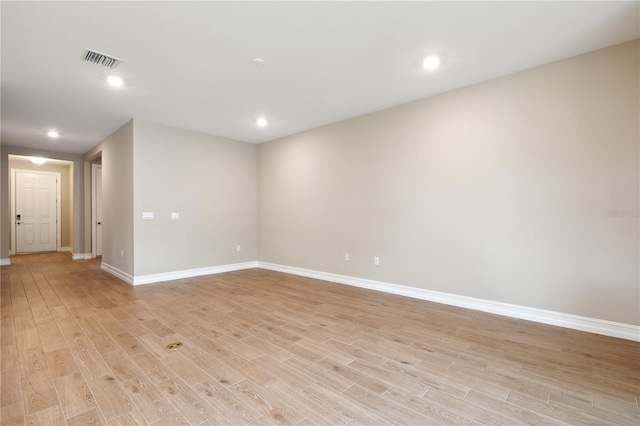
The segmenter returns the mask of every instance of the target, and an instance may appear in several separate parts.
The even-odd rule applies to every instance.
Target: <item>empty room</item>
[[[574,424],[639,426],[640,420],[640,1],[498,2],[404,2],[4,1],[0,3],[0,317],[0,425],[473,425]]]

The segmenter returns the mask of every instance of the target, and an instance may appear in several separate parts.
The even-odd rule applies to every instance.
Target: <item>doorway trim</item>
[[[17,180],[16,177],[16,173],[22,172],[29,173],[36,173],[56,176],[56,251],[61,252],[61,202],[60,198],[61,194],[61,180],[60,173],[58,172],[19,169],[11,168],[11,175],[12,179],[11,184],[11,196],[10,194],[11,202],[11,247],[10,254],[17,254],[16,237],[17,230],[16,227],[16,198],[15,189]]]
[[[99,166],[102,170],[102,164],[93,164],[92,162],[91,167],[91,224],[91,258],[97,258],[97,184],[96,171]]]

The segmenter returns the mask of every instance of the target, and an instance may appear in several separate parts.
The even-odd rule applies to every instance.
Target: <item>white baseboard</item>
[[[185,270],[163,273],[138,276],[133,277],[133,285],[137,285],[150,284],[160,282],[207,275],[253,268],[257,267],[257,261],[251,261],[242,263],[223,265],[208,267]]]
[[[516,318],[604,335],[635,341],[640,341],[640,326],[614,322],[605,320],[552,311],[463,296],[400,285],[341,275],[263,262],[257,262],[259,268],[271,270],[343,284],[404,296],[496,314]]]
[[[103,262],[100,267],[106,271],[132,285],[141,285],[194,277],[215,274],[246,269],[256,268],[258,262],[253,261],[241,263],[185,270],[139,276],[133,276],[129,274]]]
[[[70,247],[64,246],[60,248],[60,251],[63,252],[71,252],[73,251],[73,247]]]
[[[101,269],[121,279],[129,284],[134,285],[134,277],[131,275],[117,268],[106,263],[102,262],[101,265]]]
[[[92,257],[91,253],[73,253],[72,258],[74,260],[88,260],[92,259]]]
[[[6,258],[8,259],[0,259],[0,266],[8,266],[12,263],[10,263],[10,259]]]

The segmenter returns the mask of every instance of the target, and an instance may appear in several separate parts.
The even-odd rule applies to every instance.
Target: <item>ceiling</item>
[[[86,152],[133,117],[248,142],[258,143],[389,107],[638,38],[640,2],[190,2],[1,2],[1,143],[71,153]],[[123,59],[113,71],[80,60],[86,47]],[[432,73],[421,68],[421,61],[428,54],[439,54],[443,64]],[[122,77],[126,84],[117,90],[105,83],[111,73]],[[270,120],[264,129],[254,125],[260,115]],[[61,136],[54,140],[45,135],[49,129],[56,129]],[[255,57],[264,59],[265,65],[257,68],[251,62]]]

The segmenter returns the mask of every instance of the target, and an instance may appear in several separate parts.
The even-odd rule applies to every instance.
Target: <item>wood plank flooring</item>
[[[133,287],[100,270],[100,261],[72,261],[68,253],[11,257],[12,265],[1,269],[1,425],[252,425],[275,424],[289,425],[584,424],[640,425],[640,344],[289,275],[256,269]],[[184,342],[180,349],[166,349],[167,343]]]

